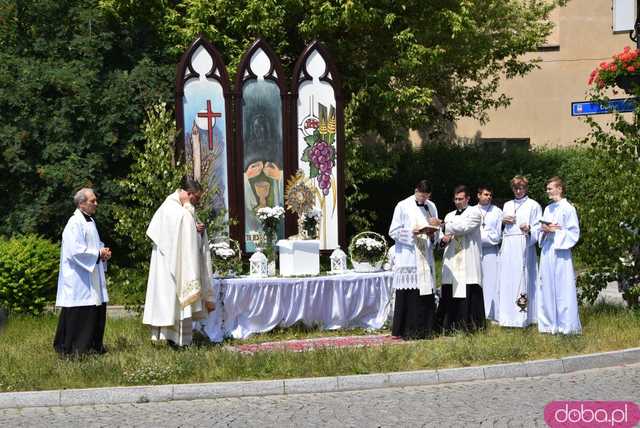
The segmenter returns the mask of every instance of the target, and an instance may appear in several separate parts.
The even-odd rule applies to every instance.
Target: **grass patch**
[[[0,391],[19,391],[93,387],[226,381],[343,375],[466,366],[558,357],[636,347],[640,341],[640,314],[619,306],[603,304],[580,309],[584,335],[566,337],[539,334],[535,327],[524,329],[512,329],[490,326],[485,333],[444,337],[407,344],[369,348],[327,349],[298,353],[286,351],[266,352],[244,355],[211,345],[196,346],[180,351],[150,343],[148,331],[139,318],[109,319],[104,339],[110,353],[103,356],[92,356],[76,360],[60,359],[51,347],[58,318],[51,314],[34,317],[12,317],[0,334]],[[327,332],[298,325],[289,329],[277,329],[269,333],[254,336],[250,339],[253,343],[296,338],[369,333],[364,330]]]

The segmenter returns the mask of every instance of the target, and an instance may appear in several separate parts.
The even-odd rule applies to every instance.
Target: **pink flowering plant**
[[[608,62],[601,62],[591,73],[588,80],[588,84],[593,86],[597,92],[605,88],[616,86],[620,86],[621,81],[636,77],[640,75],[640,49],[632,49],[628,46],[619,53],[612,56],[612,60]]]

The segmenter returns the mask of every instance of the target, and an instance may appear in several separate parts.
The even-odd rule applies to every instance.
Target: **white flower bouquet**
[[[278,223],[284,217],[285,209],[280,206],[275,206],[273,207],[263,207],[256,210],[256,215],[262,226],[264,237],[265,235],[265,241],[263,247],[263,252],[270,262],[275,263],[276,256],[276,252],[274,248],[274,242],[276,239]]]
[[[258,218],[262,221],[273,219],[279,220],[285,213],[284,207],[279,206],[275,206],[273,207],[264,207],[257,209],[256,213]]]
[[[274,240],[277,226],[281,218],[284,216],[285,212],[284,208],[280,206],[276,206],[272,207],[263,207],[256,210],[256,215],[263,227],[263,230],[268,240]]]
[[[301,223],[307,239],[315,239],[317,235],[317,228],[319,223],[322,216],[322,212],[318,209],[313,209],[303,214]]]
[[[356,235],[351,241],[349,248],[350,257],[356,271],[367,271],[378,270],[384,261],[387,251],[387,243],[383,236],[375,232],[367,231]]]
[[[232,276],[241,272],[242,268],[241,256],[241,252],[239,244],[237,241],[230,239],[225,239],[223,240],[217,240],[216,242],[210,243],[210,249],[212,253],[212,263],[214,272],[222,276]]]

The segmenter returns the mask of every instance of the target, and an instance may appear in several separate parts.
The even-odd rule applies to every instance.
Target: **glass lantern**
[[[260,248],[257,248],[253,255],[249,258],[250,268],[250,277],[268,277],[268,260],[266,256],[262,252]]]
[[[337,246],[335,250],[331,253],[330,257],[331,267],[331,271],[337,273],[343,272],[347,270],[347,257],[346,253]]]

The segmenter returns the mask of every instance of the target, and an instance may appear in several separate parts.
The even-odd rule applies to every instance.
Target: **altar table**
[[[222,279],[214,279],[214,291],[218,296],[216,310],[210,313],[208,319],[202,322],[199,328],[213,341],[220,342],[225,337],[246,338],[252,334],[271,330],[277,326],[287,327],[301,321],[308,326],[316,326],[328,330],[360,327],[374,329],[382,328],[389,315],[392,295],[392,272],[360,273],[349,272],[344,274],[297,278],[274,277],[268,278],[245,277]]]

